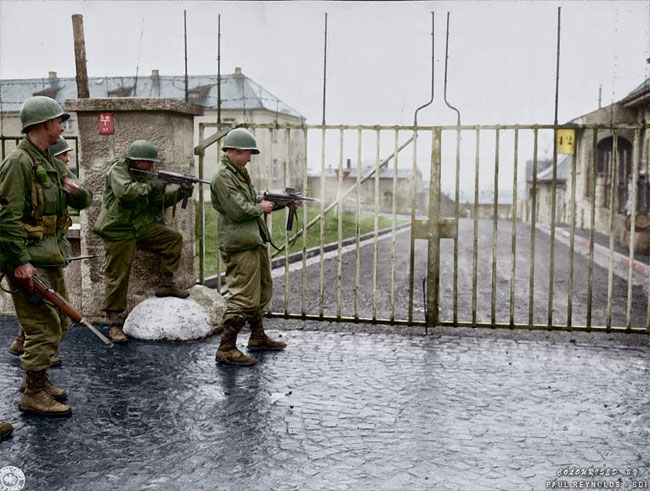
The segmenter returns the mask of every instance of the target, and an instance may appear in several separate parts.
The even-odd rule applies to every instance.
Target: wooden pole
[[[83,23],[83,16],[80,14],[74,14],[72,17],[75,56],[77,89],[78,93],[78,98],[90,98],[87,72],[85,43]]]

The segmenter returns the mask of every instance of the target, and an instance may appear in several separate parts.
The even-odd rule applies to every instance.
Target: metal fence
[[[257,137],[267,131],[272,141],[285,140],[288,155],[293,141],[301,138],[305,151],[299,163],[299,176],[284,176],[285,183],[299,178],[305,190],[309,188],[308,173],[319,176],[320,196],[327,196],[325,186],[334,186],[334,199],[321,201],[318,216],[308,221],[307,208],[302,208],[302,228],[285,236],[280,252],[272,252],[276,264],[275,293],[268,315],[272,317],[419,326],[446,326],[650,332],[648,255],[635,254],[634,244],[647,237],[650,230],[637,230],[637,220],[628,220],[629,230],[625,231],[626,209],[643,211],[648,170],[644,125],[559,125],[403,126],[293,125],[247,124]],[[564,170],[560,169],[555,140],[557,129],[575,130],[576,152]],[[228,130],[212,124],[200,124],[199,173],[203,178],[205,149],[218,143]],[[377,219],[383,209],[380,190],[383,170],[392,169],[392,201],[387,230],[379,230]],[[411,169],[409,212],[398,213],[398,184],[401,169]],[[205,282],[204,196],[199,192],[199,281]],[[552,150],[553,164],[545,178],[538,178],[539,155]],[[336,240],[325,244],[325,217],[335,213],[337,227]],[[345,209],[353,211],[357,220],[350,238],[343,233],[342,219]],[[358,220],[365,212],[375,216],[372,233],[362,236]],[[316,249],[307,249],[307,234],[317,232],[319,239]],[[608,137],[612,142],[605,156],[598,144]],[[289,254],[289,244],[303,244],[298,254]],[[631,150],[620,159],[619,141]],[[324,179],[334,165],[336,181]],[[264,165],[267,181],[271,182],[271,165]],[[491,218],[484,218],[486,205],[492,209]],[[353,182],[346,181],[353,162]],[[216,275],[217,288],[222,289],[221,275]],[[205,130],[217,131],[205,139]],[[486,188],[492,197],[485,203]],[[599,168],[598,158],[608,162]],[[623,251],[622,238],[629,242]]]

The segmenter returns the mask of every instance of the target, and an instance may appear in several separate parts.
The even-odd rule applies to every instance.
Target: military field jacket
[[[71,252],[70,245],[65,235],[69,224],[68,206],[77,209],[87,208],[92,200],[92,193],[82,185],[80,192],[70,195],[65,192],[62,182],[65,177],[76,178],[64,163],[53,157],[49,151],[41,151],[26,136],[14,151],[10,153],[0,165],[0,194],[7,202],[0,210],[0,271],[11,272],[19,265],[29,262],[38,267],[60,267],[66,264]],[[41,180],[36,179],[35,165],[40,167]]]
[[[211,183],[212,206],[219,212],[218,221],[218,239],[220,251],[233,252],[253,249],[264,246],[268,241],[269,233],[263,217],[264,213],[258,202],[256,190],[252,183],[249,183],[242,173],[238,171],[237,166],[228,156],[223,155]]]
[[[93,231],[105,240],[112,241],[121,241],[137,239],[142,236],[157,222],[162,218],[164,201],[164,207],[171,206],[182,198],[182,193],[169,192],[163,195],[163,185],[155,185],[151,178],[145,174],[130,171],[129,160],[124,156],[116,158],[109,162],[102,199],[102,208]]]

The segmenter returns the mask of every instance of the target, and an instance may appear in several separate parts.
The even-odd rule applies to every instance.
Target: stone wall
[[[193,155],[193,117],[202,113],[202,107],[171,99],[110,98],[106,99],[78,99],[65,101],[65,110],[77,112],[80,137],[80,177],[94,193],[93,204],[80,216],[80,254],[97,254],[99,258],[81,263],[81,303],[85,315],[92,319],[100,320],[104,317],[100,309],[103,296],[103,281],[104,249],[102,240],[92,232],[101,209],[101,199],[108,162],[114,157],[124,154],[135,139],[148,139],[158,147],[159,157],[164,161],[154,167],[195,175]],[[182,210],[179,203],[173,218],[169,209],[165,216],[165,224],[182,233],[184,240],[181,265],[175,279],[182,287],[191,287],[195,282],[193,261],[194,250],[195,210],[191,205]],[[151,296],[159,280],[159,261],[155,255],[139,250],[135,256],[129,286],[128,311],[139,302]],[[98,117],[104,113],[114,114],[114,135],[100,135],[98,129]]]

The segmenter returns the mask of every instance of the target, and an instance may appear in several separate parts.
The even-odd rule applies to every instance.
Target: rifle
[[[37,301],[45,299],[54,305],[59,309],[74,322],[87,328],[104,343],[109,348],[113,348],[113,343],[94,327],[91,323],[84,319],[82,314],[80,313],[56,291],[44,282],[42,278],[38,274],[34,274],[33,279],[34,288],[40,293],[41,298],[39,299],[32,294],[30,301]]]
[[[287,220],[286,230],[292,230],[294,217],[297,219],[297,208],[296,201],[319,201],[318,199],[307,197],[299,194],[294,188],[286,187],[284,193],[280,192],[273,192],[265,191],[260,199],[284,204],[289,208],[289,214]]]
[[[192,196],[193,190],[193,185],[197,183],[211,184],[209,181],[203,180],[191,175],[162,170],[158,170],[154,172],[142,170],[131,167],[130,170],[136,172],[152,175],[170,184],[178,184],[181,188],[183,195],[182,208],[185,209],[187,205],[188,199]]]

